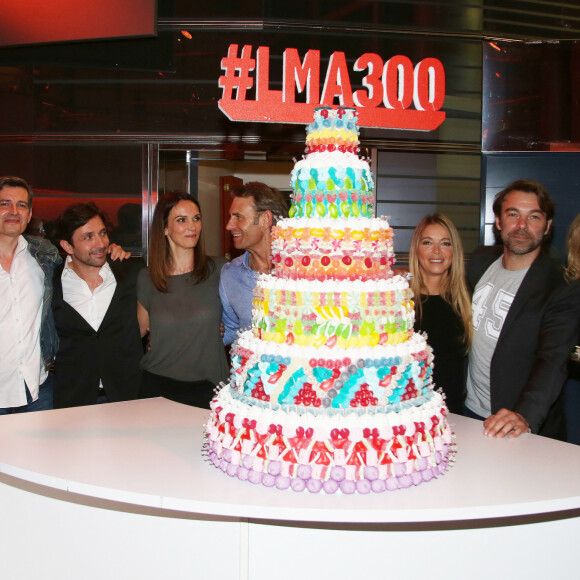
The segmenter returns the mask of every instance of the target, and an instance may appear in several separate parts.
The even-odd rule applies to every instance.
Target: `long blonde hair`
[[[422,311],[422,305],[421,294],[426,294],[427,290],[419,264],[418,255],[418,249],[426,228],[431,225],[440,225],[448,232],[453,251],[453,258],[447,275],[443,281],[441,289],[441,297],[450,304],[456,314],[462,321],[464,329],[462,340],[467,352],[470,348],[473,336],[471,300],[465,279],[464,253],[462,243],[457,229],[451,220],[445,215],[437,213],[426,216],[420,221],[414,231],[411,243],[409,258],[409,266],[412,276],[410,286],[415,296],[415,307],[417,320],[421,321]]]
[[[571,281],[580,279],[580,213],[578,213],[572,222],[567,232],[567,237],[566,239],[568,251],[568,264],[565,270],[565,277],[567,281]]]

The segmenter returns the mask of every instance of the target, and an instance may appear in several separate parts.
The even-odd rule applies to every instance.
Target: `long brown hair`
[[[192,195],[185,192],[176,191],[163,194],[156,206],[150,232],[149,251],[148,256],[149,262],[148,267],[151,280],[159,292],[168,292],[168,286],[167,281],[173,266],[173,258],[169,242],[165,233],[168,223],[168,218],[172,209],[181,201],[192,201],[201,213],[201,209],[199,203]],[[189,277],[193,284],[197,284],[207,279],[216,266],[214,260],[206,254],[202,227],[198,242],[194,249],[194,268]]]
[[[415,229],[412,238],[409,257],[409,266],[412,277],[410,284],[411,288],[415,295],[415,307],[417,319],[421,321],[422,311],[422,305],[421,294],[427,291],[419,264],[418,255],[418,249],[425,230],[429,225],[440,225],[448,232],[453,251],[453,258],[447,275],[443,281],[441,291],[441,297],[452,306],[453,310],[463,322],[464,332],[462,339],[467,352],[470,347],[473,336],[471,300],[466,284],[463,246],[457,229],[451,220],[445,215],[438,213],[426,216],[421,220]]]
[[[569,281],[580,279],[580,213],[578,213],[572,222],[567,232],[568,263],[565,272],[565,278]]]

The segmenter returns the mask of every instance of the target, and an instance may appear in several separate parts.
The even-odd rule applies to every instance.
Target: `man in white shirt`
[[[26,238],[22,235],[32,216],[32,189],[21,177],[0,177],[0,337],[0,414],[18,413],[52,408],[52,378],[48,371],[58,343],[50,306],[52,294],[52,277],[55,266],[61,261],[56,248],[43,238]]]
[[[59,218],[57,233],[61,246],[67,255],[66,263],[55,271],[54,280],[53,311],[60,342],[55,364],[54,408],[128,400],[136,397],[141,377],[139,365],[143,350],[137,319],[136,276],[143,265],[140,260],[117,263],[107,261],[109,242],[106,216],[94,203],[81,203],[68,207]]]

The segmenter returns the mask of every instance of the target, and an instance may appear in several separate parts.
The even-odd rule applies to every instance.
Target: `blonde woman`
[[[567,442],[574,443],[580,445],[580,360],[570,360],[568,368],[568,380],[565,387],[565,406],[567,433]],[[572,222],[567,233],[568,262],[565,272],[565,278],[570,284],[568,291],[576,292],[580,301],[580,212]],[[576,345],[580,345],[580,335],[576,341]],[[577,352],[578,346],[575,347]]]
[[[565,279],[570,282],[576,280],[580,280],[580,213],[575,217],[570,226],[567,233],[568,263],[565,272]]]
[[[465,373],[468,353],[473,335],[471,316],[471,301],[465,280],[464,255],[461,241],[457,229],[450,219],[442,214],[436,213],[424,217],[416,228],[412,237],[409,260],[412,277],[410,284],[415,296],[416,319],[415,330],[427,332],[429,345],[433,348],[435,358],[434,373],[434,380],[436,387],[441,388],[445,394],[447,404],[451,412],[461,414],[465,395]]]

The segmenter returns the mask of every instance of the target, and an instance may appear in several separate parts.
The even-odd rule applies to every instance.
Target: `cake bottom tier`
[[[393,410],[379,409],[330,413],[326,410],[308,410],[295,406],[275,409],[259,407],[232,390],[229,385],[222,388],[212,402],[212,412],[206,426],[207,452],[212,463],[228,475],[250,483],[296,491],[358,493],[390,491],[423,483],[443,474],[449,467],[452,436],[446,417],[447,411],[440,394],[432,391],[412,403]]]

